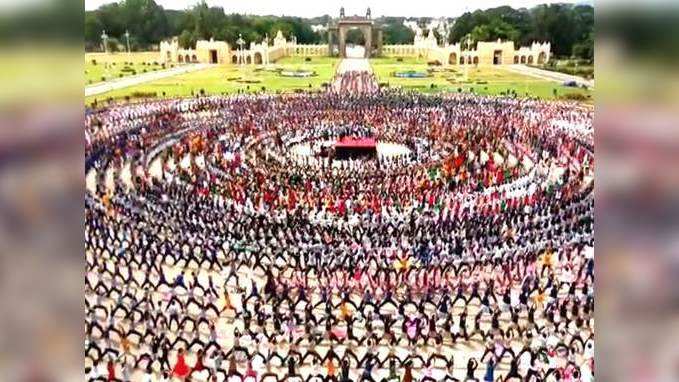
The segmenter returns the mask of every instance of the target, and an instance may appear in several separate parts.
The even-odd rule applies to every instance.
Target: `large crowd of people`
[[[569,103],[463,95],[424,95],[399,91],[357,92],[330,91],[324,94],[246,95],[166,100],[114,106],[86,112],[86,170],[93,181],[86,196],[85,363],[88,380],[151,381],[189,380],[212,381],[592,381],[594,368],[593,151],[592,112]],[[397,142],[410,148],[405,155],[346,161],[295,154],[290,146],[304,141],[312,145],[346,135],[374,137],[378,142]],[[362,75],[346,74],[342,87],[363,87]]]
[[[330,90],[340,94],[348,94],[346,93],[359,94],[366,93],[373,94],[379,92],[380,88],[375,75],[369,71],[363,70],[349,70],[335,76],[332,82],[331,88]]]

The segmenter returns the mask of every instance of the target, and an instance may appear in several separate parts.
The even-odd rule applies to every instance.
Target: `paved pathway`
[[[140,74],[135,76],[125,77],[88,86],[85,87],[85,97],[101,94],[106,92],[140,84],[163,78],[169,77],[205,69],[215,65],[209,64],[189,64],[165,70]]]
[[[594,87],[594,81],[585,79],[581,77],[558,72],[550,71],[519,64],[520,65],[510,65],[503,67],[509,71],[534,77],[556,82],[562,83],[566,81],[575,81],[578,85],[583,84],[589,87]]]
[[[372,70],[369,63],[368,59],[364,58],[344,58],[339,64],[337,68],[337,73],[340,74],[351,71],[364,71],[371,72]]]

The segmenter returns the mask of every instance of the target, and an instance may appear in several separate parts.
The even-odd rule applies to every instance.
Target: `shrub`
[[[566,100],[575,101],[581,102],[587,100],[588,98],[589,97],[581,93],[567,93],[562,95],[559,97]]]
[[[398,62],[403,62],[403,58],[401,57],[397,57],[396,60]]]
[[[102,76],[101,79],[102,83],[104,81],[106,81],[106,77],[104,76]]]
[[[91,62],[91,64],[96,66],[97,64],[97,63],[96,59],[92,59]]]
[[[440,66],[441,64],[442,63],[438,60],[434,60],[432,61],[428,61],[427,64],[431,66]]]
[[[311,57],[305,57],[305,62],[310,62],[312,60]]]
[[[133,92],[129,95],[133,98],[151,98],[156,97],[157,93],[155,92],[150,92],[136,91],[134,92]]]

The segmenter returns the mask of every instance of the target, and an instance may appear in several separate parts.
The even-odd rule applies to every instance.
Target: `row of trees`
[[[86,49],[95,49],[100,46],[102,30],[106,30],[110,37],[121,39],[127,29],[131,34],[130,43],[133,50],[146,49],[166,38],[179,35],[180,46],[188,47],[193,46],[197,40],[213,38],[226,41],[234,45],[240,33],[247,42],[261,41],[267,36],[271,40],[280,29],[286,37],[296,36],[298,42],[309,44],[327,42],[327,34],[323,31],[314,32],[312,25],[327,25],[331,17],[326,15],[310,19],[295,17],[258,16],[234,14],[227,14],[222,7],[210,7],[204,0],[186,11],[166,10],[151,0],[122,0],[117,3],[106,4],[94,11],[85,13],[85,35]],[[435,33],[439,41],[452,43],[464,41],[468,35],[475,41],[489,41],[498,39],[513,40],[518,44],[524,45],[536,41],[548,41],[552,43],[552,51],[558,56],[574,56],[585,58],[593,58],[593,34],[594,14],[593,7],[585,5],[553,4],[539,6],[529,9],[516,9],[506,6],[464,14],[452,22],[450,18],[445,29],[437,28]],[[413,43],[414,31],[404,24],[405,17],[382,17],[377,20],[383,27],[384,44],[402,44]],[[421,18],[413,20],[425,29],[431,19]],[[357,41],[362,37],[355,35]]]
[[[512,40],[521,45],[527,45],[534,41],[544,41],[551,42],[552,52],[558,56],[573,56],[589,59],[593,59],[594,33],[594,7],[587,5],[551,4],[549,5],[540,5],[530,9],[516,9],[506,6],[464,14],[454,21],[447,40],[452,43],[464,41],[468,35],[474,41],[492,41],[500,38],[504,40]]]
[[[164,9],[152,0],[123,0],[119,2],[107,4],[85,14],[85,39],[86,49],[97,49],[101,44],[101,34],[104,29],[115,46],[116,38],[122,42],[126,31],[130,32],[130,43],[133,50],[147,49],[164,39],[174,36],[179,36],[180,45],[187,47],[193,46],[197,40],[212,38],[227,41],[234,46],[240,33],[246,41],[262,41],[267,35],[271,40],[279,29],[287,36],[295,35],[299,43],[320,43],[326,38],[323,33],[314,32],[309,21],[296,17],[254,16],[235,14],[226,14],[222,7],[210,7],[204,0],[189,9],[182,11]]]

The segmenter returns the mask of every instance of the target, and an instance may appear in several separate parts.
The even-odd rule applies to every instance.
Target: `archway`
[[[540,52],[538,56],[538,58],[537,63],[541,65],[545,63],[546,59],[546,55],[545,52]]]
[[[454,65],[457,64],[457,56],[454,52],[449,55],[449,63],[450,65]]]
[[[262,64],[262,56],[260,52],[255,52],[254,57],[254,63],[257,64]]]
[[[520,60],[521,64],[526,64],[526,56],[521,56]]]
[[[459,62],[460,65],[464,65],[465,63],[465,59],[464,57],[460,57]]]
[[[528,56],[528,64],[530,64],[528,65],[533,64],[534,60],[533,56]]]
[[[246,59],[246,63],[249,64],[253,63],[252,62],[252,58],[249,54]]]
[[[473,63],[476,65],[480,64],[479,63],[479,59],[478,56],[475,56],[473,59]]]
[[[192,55],[192,62],[194,63],[198,62],[197,56],[195,55],[196,54]]]
[[[184,59],[182,55],[178,55],[178,61],[179,63],[183,63],[184,61]]]
[[[190,63],[190,58],[189,54],[186,54],[185,57],[185,59],[184,59],[186,63]]]
[[[362,28],[352,27],[347,30],[345,36],[345,56],[348,57],[361,58],[367,56],[367,52],[368,46],[367,41],[369,37]]]
[[[467,64],[470,65],[472,64],[472,60],[471,56],[468,56],[467,59]]]
[[[503,63],[502,60],[502,50],[495,50],[493,56],[493,64],[496,65],[500,65]]]
[[[238,57],[237,55],[233,55],[231,59],[232,63],[233,64],[237,64],[238,62]]]
[[[520,59],[519,60],[519,56],[514,56],[514,64],[518,64]]]
[[[382,43],[383,35],[382,30],[366,12],[366,17],[360,16],[345,16],[342,12],[339,19],[335,22],[329,23],[328,30],[328,54],[333,55],[337,52],[343,58],[347,58],[347,47],[349,47],[349,54],[356,56],[360,54],[360,50],[353,47],[362,46],[363,53],[362,57],[368,58],[374,55],[381,55],[383,47]],[[358,31],[353,30],[358,29]]]

